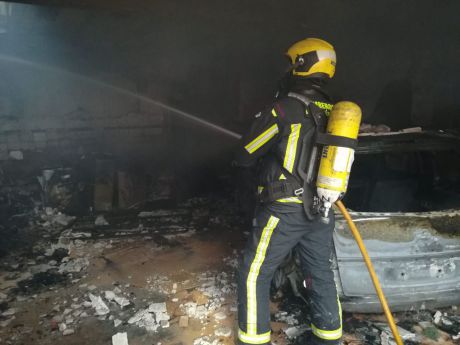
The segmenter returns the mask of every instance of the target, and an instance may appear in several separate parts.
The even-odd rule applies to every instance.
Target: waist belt
[[[265,203],[272,202],[283,198],[296,196],[300,196],[303,194],[304,190],[300,184],[284,181],[276,181],[264,187],[263,191],[259,194],[259,198],[260,202]]]

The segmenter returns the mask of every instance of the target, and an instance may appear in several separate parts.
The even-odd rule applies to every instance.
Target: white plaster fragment
[[[128,340],[127,333],[125,332],[121,333],[121,332],[112,336],[112,345],[129,345]]]
[[[93,294],[89,293],[90,301],[91,299],[92,306],[95,310],[97,315],[98,315],[102,316],[107,314],[111,311],[110,310],[104,302],[100,296],[94,296]]]

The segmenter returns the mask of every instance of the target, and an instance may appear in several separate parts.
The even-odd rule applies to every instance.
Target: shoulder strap
[[[324,110],[315,105],[312,101],[303,95],[294,92],[290,92],[287,96],[298,100],[305,105],[306,109],[312,117],[316,126],[316,144],[326,145],[330,145],[346,147],[355,149],[357,145],[357,140],[352,139],[348,138],[329,134],[325,133],[325,124],[320,115],[324,114]]]
[[[289,92],[287,96],[298,100],[302,103],[306,105],[308,107],[312,101],[310,99],[303,95],[293,92]]]
[[[303,196],[302,194],[304,210],[306,215],[309,220],[313,220],[315,216],[315,196],[314,185],[312,184],[316,173],[314,170],[318,167],[318,157],[319,149],[316,144],[316,138],[320,132],[325,130],[324,111],[318,107],[309,99],[303,95],[290,92],[288,96],[297,100],[305,106],[306,113],[310,115],[314,123],[314,127],[307,131],[302,139],[301,150],[297,171],[302,181]]]
[[[316,126],[318,127],[322,124],[321,116],[324,113],[323,110],[316,106],[312,100],[305,96],[304,95],[293,92],[289,92],[287,96],[291,98],[295,99],[302,103],[305,107],[306,113],[311,116]]]

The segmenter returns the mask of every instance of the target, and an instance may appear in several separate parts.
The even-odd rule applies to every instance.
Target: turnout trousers
[[[297,246],[307,289],[311,303],[311,319],[312,337],[311,344],[338,344],[342,334],[342,321],[341,308],[331,267],[332,237],[334,226],[334,215],[331,211],[329,224],[325,224],[319,221],[310,221],[306,218],[303,209],[289,213],[282,213],[271,210],[267,206],[257,209],[256,218],[239,268],[238,285],[238,321],[239,325],[238,336],[239,344],[270,344],[271,331],[270,326],[269,299],[270,286],[273,275],[278,267],[293,248]]]

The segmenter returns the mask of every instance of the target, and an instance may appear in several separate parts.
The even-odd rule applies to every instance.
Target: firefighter
[[[238,344],[270,344],[269,294],[271,281],[275,271],[292,249],[297,246],[304,276],[304,284],[308,291],[311,302],[311,332],[309,344],[338,344],[342,335],[341,309],[331,268],[332,240],[334,225],[334,214],[330,211],[326,220],[317,208],[314,194],[302,176],[300,164],[303,156],[309,157],[307,165],[315,165],[319,159],[306,152],[313,149],[310,140],[318,130],[324,130],[327,122],[327,116],[332,108],[332,103],[324,88],[325,83],[334,76],[336,61],[335,51],[332,45],[320,39],[308,38],[291,45],[286,54],[290,62],[290,69],[276,100],[270,107],[256,115],[249,132],[243,138],[236,160],[236,165],[243,168],[256,167],[259,181],[258,192],[259,202],[253,223],[253,228],[240,263],[238,281]]]

